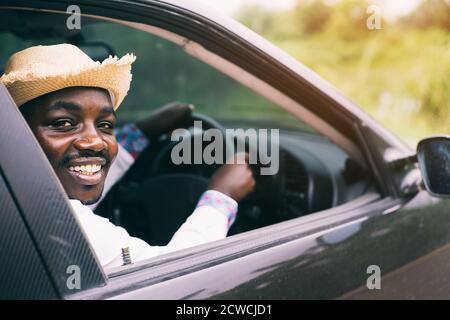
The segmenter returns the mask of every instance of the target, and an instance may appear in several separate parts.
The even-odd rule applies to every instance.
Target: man
[[[4,74],[0,79],[4,83],[43,149],[66,192],[74,209],[75,214],[102,266],[107,268],[121,265],[130,261],[134,262],[165,253],[225,237],[237,211],[237,202],[253,190],[255,182],[247,164],[226,164],[217,171],[209,182],[209,190],[205,192],[198,202],[197,207],[175,234],[167,246],[163,247],[151,246],[140,239],[132,237],[122,228],[114,226],[109,221],[94,214],[86,205],[95,203],[101,196],[108,171],[116,157],[119,147],[114,134],[114,126],[116,122],[116,110],[128,92],[131,79],[131,64],[136,58],[132,55],[126,55],[120,59],[110,57],[101,63],[93,61],[75,46],[64,44],[51,46],[36,46],[18,52],[11,56],[7,63]],[[148,126],[141,122],[140,127],[145,131]]]
[[[175,129],[187,125],[194,107],[192,104],[187,104],[176,102],[171,102],[156,110],[141,120],[136,123],[129,123],[120,128],[116,128],[115,133],[116,139],[119,144],[119,149],[118,154],[109,171],[105,183],[101,198],[95,203],[88,206],[94,211],[103,198],[114,185],[127,171],[144,150],[154,141],[163,134],[168,134]]]

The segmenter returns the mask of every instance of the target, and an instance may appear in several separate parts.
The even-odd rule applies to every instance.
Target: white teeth
[[[75,171],[85,175],[91,175],[100,171],[102,167],[103,166],[99,165],[94,164],[92,165],[73,166],[68,167],[70,171]]]

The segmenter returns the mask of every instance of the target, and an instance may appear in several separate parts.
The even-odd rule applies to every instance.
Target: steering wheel
[[[189,134],[191,149],[189,163],[174,165],[173,160],[171,158],[173,148],[179,143],[179,139],[175,141],[171,140],[165,145],[155,157],[151,167],[150,173],[153,175],[157,175],[169,172],[183,172],[187,171],[190,173],[202,176],[209,178],[215,170],[226,161],[227,152],[223,152],[221,159],[221,163],[215,163],[199,166],[198,164],[203,164],[203,156],[199,163],[198,155],[194,155],[197,150],[195,150],[196,146],[195,140],[200,140],[202,144],[201,147],[202,157],[205,143],[210,141],[204,141],[203,136],[205,134],[205,130],[214,129],[218,130],[223,139],[223,151],[234,150],[234,142],[226,138],[226,132],[224,127],[220,123],[205,114],[192,113],[190,120],[192,124]],[[199,121],[201,125],[200,131],[195,125]],[[210,136],[208,139],[212,139]],[[186,139],[186,137],[181,138]]]
[[[229,232],[229,234],[233,234],[243,232],[258,227],[281,221],[280,217],[276,214],[281,198],[282,183],[279,175],[265,176],[260,174],[261,166],[257,164],[250,164],[256,183],[255,190],[239,203],[239,213],[235,222]],[[154,176],[177,174],[186,174],[200,178],[209,178],[222,164],[194,164],[193,154],[191,152],[191,164],[174,165],[171,157],[171,153],[174,147],[180,141],[171,141],[163,146],[155,157],[152,165],[151,174]],[[191,147],[193,147],[195,139],[201,139],[204,143],[202,136],[206,129],[215,129],[219,130],[223,138],[223,144],[227,150],[235,150],[235,141],[226,138],[226,132],[223,126],[218,122],[210,117],[202,114],[192,114],[191,123],[193,124],[197,121],[202,121],[202,130],[198,131],[191,131]],[[245,142],[245,150],[252,153],[254,146]],[[225,162],[226,158],[224,153],[223,162]],[[203,151],[206,145],[202,145]]]
[[[126,228],[129,233],[144,240],[153,245],[166,245],[176,231],[193,211],[198,200],[202,193],[207,190],[209,177],[223,164],[196,164],[174,165],[171,156],[171,151],[180,141],[172,141],[165,137],[154,143],[142,153],[121,182],[114,186],[103,205],[99,206],[100,215],[110,217],[113,222]],[[236,221],[230,230],[229,235],[249,230],[272,223],[267,218],[273,215],[277,200],[273,198],[279,188],[276,177],[266,176],[260,176],[258,165],[251,165],[256,181],[256,190],[239,203],[239,213]],[[226,132],[223,126],[213,119],[205,115],[192,114],[191,119],[192,125],[197,121],[201,121],[202,131],[189,130],[192,144],[195,138],[203,140],[204,129],[217,129],[222,134],[224,146],[234,149],[234,142],[226,138]],[[119,218],[107,216],[107,212],[119,212]],[[270,214],[263,213],[261,207],[265,208]]]

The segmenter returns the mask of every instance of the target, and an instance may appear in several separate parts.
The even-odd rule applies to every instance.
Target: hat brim
[[[127,94],[130,87],[130,83],[132,78],[131,71],[131,65],[136,58],[132,55],[126,55],[119,60],[110,57],[103,62],[68,74],[64,74],[40,76],[33,76],[33,74],[21,75],[14,75],[14,78],[2,78],[4,83],[18,107],[40,96],[69,87],[96,87],[108,90],[111,96],[114,109],[117,109]]]

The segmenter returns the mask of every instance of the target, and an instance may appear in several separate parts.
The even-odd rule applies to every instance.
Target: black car
[[[450,201],[438,197],[449,193],[448,141],[443,137],[421,142],[418,154],[314,73],[264,39],[233,20],[191,1],[170,0],[158,1],[99,0],[39,1],[0,1],[0,69],[12,53],[33,45],[66,42],[76,44],[96,60],[133,51],[138,58],[133,68],[132,88],[118,114],[123,123],[137,120],[149,110],[166,101],[179,99],[194,103],[198,113],[191,120],[201,119],[213,128],[279,128],[279,169],[275,175],[263,176],[255,165],[256,191],[240,205],[237,220],[226,239],[183,250],[105,272],[101,267],[78,225],[62,187],[37,142],[4,86],[0,85],[0,247],[0,298],[34,299],[268,299],[450,298],[450,279],[447,275],[450,261]],[[177,214],[192,209],[189,195],[197,193],[195,181],[209,178],[215,167],[207,165],[173,165],[167,159],[174,144],[166,137],[160,137],[100,204],[96,212],[152,244],[164,244],[176,228]],[[145,208],[136,205],[135,196],[143,177],[155,177],[161,183],[153,194],[155,207]],[[165,209],[160,202],[174,194],[186,194],[185,198],[174,201],[177,205]],[[434,196],[425,191],[423,180]],[[77,272],[80,283],[72,281]],[[80,26],[70,20],[79,18]]]

